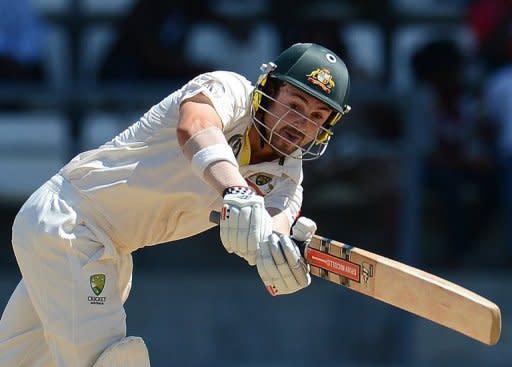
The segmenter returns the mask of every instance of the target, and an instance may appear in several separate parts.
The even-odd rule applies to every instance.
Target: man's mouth
[[[293,144],[298,145],[303,140],[304,136],[305,135],[295,129],[287,128],[279,132],[279,135],[285,139],[287,141]]]

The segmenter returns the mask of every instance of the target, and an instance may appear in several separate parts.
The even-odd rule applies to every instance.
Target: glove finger
[[[228,243],[234,253],[239,254],[240,253],[237,247],[238,239],[238,227],[240,211],[238,207],[231,206],[229,209],[229,217],[227,218],[228,226]]]
[[[256,260],[256,265],[258,273],[269,293],[273,296],[277,295],[278,291],[274,286],[271,280],[271,276],[268,273],[265,262],[267,261],[264,259],[271,255],[267,250],[263,250],[267,246],[261,246],[257,253]]]
[[[309,273],[309,269],[307,265],[302,257],[298,248],[294,242],[286,235],[281,235],[280,241],[283,252],[289,266],[290,270],[298,284],[302,287],[309,285],[311,280]]]
[[[236,224],[236,228],[234,228],[234,232],[236,232],[237,236],[236,238],[237,252],[247,258],[248,252],[248,240],[250,228],[250,224],[252,213],[253,207],[247,206],[245,207],[239,208],[238,222]]]
[[[282,250],[281,237],[274,234],[270,236],[269,245],[274,262],[277,268],[281,278],[286,285],[287,288],[293,289],[297,289],[299,284],[292,273],[290,266]]]
[[[281,295],[288,287],[287,283],[280,268],[284,266],[284,267],[288,267],[283,256],[279,247],[279,237],[275,234],[271,234],[268,241],[267,240],[263,246],[266,247],[265,251],[268,251],[269,256],[266,257],[265,266],[269,275],[270,275],[272,284],[278,290]],[[278,257],[280,263],[276,263],[276,259],[274,258],[273,251]],[[291,276],[291,274],[286,274],[285,271],[285,275]]]
[[[229,224],[230,226],[229,218],[225,218],[225,219],[220,221],[220,235],[221,241],[225,248],[229,253],[233,253],[234,251],[230,237],[230,231]],[[224,205],[223,210],[227,211],[229,207],[228,205]]]
[[[262,211],[264,208],[258,204],[251,207],[250,215],[247,219],[248,221],[247,226],[248,230],[246,242],[248,258],[248,261],[251,260],[254,264],[256,256],[256,252],[259,245],[265,238],[261,235],[262,215]]]
[[[269,240],[262,243],[260,247],[260,251],[262,256],[262,266],[265,270],[268,277],[268,281],[279,294],[287,287],[281,276],[281,274],[278,269],[272,256],[270,248],[270,237]],[[276,236],[275,234],[272,234],[271,237]]]

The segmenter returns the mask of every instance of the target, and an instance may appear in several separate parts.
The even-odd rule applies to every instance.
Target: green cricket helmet
[[[265,93],[264,88],[268,78],[275,78],[292,85],[323,102],[333,109],[333,113],[319,129],[317,135],[310,145],[303,147],[297,147],[300,151],[299,155],[285,155],[305,160],[316,159],[323,154],[332,135],[332,128],[350,109],[347,103],[350,83],[348,71],[344,62],[333,52],[328,49],[313,43],[297,43],[285,50],[272,62],[262,65],[261,69],[263,73],[259,78],[253,94],[253,114],[261,107],[261,97],[267,97],[274,101],[276,100]],[[263,138],[272,145],[267,133],[263,132]],[[262,122],[256,119],[255,123],[265,126]],[[261,131],[261,125],[258,130]]]

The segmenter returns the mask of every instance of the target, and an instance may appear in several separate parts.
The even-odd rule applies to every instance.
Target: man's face
[[[277,96],[275,97],[276,101],[272,101],[264,118],[264,121],[267,128],[267,135],[273,148],[282,154],[291,154],[300,147],[307,145],[317,138],[321,128],[331,114],[332,110],[329,106],[299,89],[289,84],[285,83],[280,88]]]

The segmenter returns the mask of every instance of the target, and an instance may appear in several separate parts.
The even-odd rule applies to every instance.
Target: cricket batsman
[[[29,197],[18,213],[13,224],[12,245],[22,276],[3,313],[0,323],[0,366],[77,367],[145,367],[150,365],[147,348],[140,337],[126,337],[126,314],[123,306],[131,289],[132,252],[140,248],[174,241],[193,236],[212,227],[208,217],[212,210],[221,211],[220,236],[226,251],[244,258],[251,267],[255,265],[264,285],[272,295],[288,294],[308,286],[310,282],[309,268],[304,262],[294,241],[309,239],[317,228],[313,221],[299,217],[302,200],[302,160],[316,159],[323,154],[333,133],[333,126],[351,109],[347,104],[349,77],[345,63],[333,52],[317,44],[301,43],[287,48],[272,62],[262,65],[262,74],[254,86],[241,75],[225,71],[216,71],[198,76],[151,108],[135,123],[108,142],[96,149],[79,154]]]

